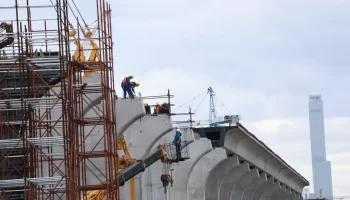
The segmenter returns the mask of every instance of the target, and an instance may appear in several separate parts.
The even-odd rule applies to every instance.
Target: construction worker
[[[157,115],[159,112],[160,107],[158,102],[157,101],[154,107],[154,113],[152,114]]]
[[[130,80],[134,78],[134,75],[132,75],[125,77],[122,81],[121,86],[123,89],[124,95],[123,93],[123,98],[126,98],[126,93],[128,92],[129,97],[133,98],[134,96],[131,90],[131,85]]]
[[[169,114],[169,109],[170,111],[169,106],[169,105],[165,100],[160,107],[160,109],[159,113]]]
[[[144,103],[144,107],[145,107],[146,114],[151,114],[150,107],[148,104],[149,103]]]
[[[173,142],[176,148],[176,151],[177,159],[180,159],[181,157],[181,138],[182,134],[179,131],[179,129],[176,129],[176,132]]]
[[[140,86],[140,85],[139,81],[138,83],[134,82],[131,82],[131,89],[134,95],[136,95],[134,88]]]

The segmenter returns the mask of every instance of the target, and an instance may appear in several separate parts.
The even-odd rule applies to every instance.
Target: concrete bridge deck
[[[169,166],[164,166],[160,163],[155,164],[137,177],[137,199],[148,200],[168,199],[173,200],[183,199],[192,200],[225,200],[229,199],[236,200],[265,200],[284,199],[288,200],[301,199],[302,189],[310,183],[262,142],[239,123],[235,126],[227,127],[201,128],[180,130],[185,133],[184,137],[192,144],[189,144],[190,160]],[[118,132],[118,136],[124,135],[133,154],[138,158],[148,154],[158,143],[170,143],[174,135],[174,129],[169,116],[145,116],[144,110],[139,109],[143,104],[142,99],[131,99],[117,100],[117,118],[121,119],[127,111],[127,118],[134,122],[125,121],[120,125],[124,131]],[[160,179],[160,174],[169,173],[170,168],[174,169],[173,175],[175,183],[174,187],[168,189],[168,193],[164,194]],[[121,199],[129,199],[129,190],[127,185],[121,189]]]

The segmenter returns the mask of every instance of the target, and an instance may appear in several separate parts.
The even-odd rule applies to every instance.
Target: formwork
[[[59,0],[36,1],[32,0],[8,0],[0,3],[0,156],[0,199],[65,199],[69,200],[86,199],[86,195],[93,190],[103,190],[106,198],[112,200],[119,199],[118,185],[114,185],[114,178],[117,174],[119,164],[113,161],[118,159],[116,141],[115,97],[114,86],[111,17],[110,5],[100,0],[96,0],[96,4],[86,8],[93,10],[96,15],[96,27],[92,30],[79,21],[72,8],[74,1]],[[102,151],[94,148],[86,148],[86,144],[90,134],[98,126],[103,127],[103,131],[93,138],[99,137],[102,142]],[[95,158],[102,159],[104,170],[91,170],[87,163]],[[89,170],[99,177],[99,182],[91,186],[86,180]],[[99,48],[81,48],[78,44],[86,42],[95,43]],[[98,56],[91,59],[83,59],[83,54],[90,54],[93,49]],[[94,74],[94,83],[86,83],[87,73]],[[97,110],[93,118],[85,115],[85,110]],[[97,106],[93,102],[93,96],[99,96],[101,104]],[[94,31],[94,37],[85,35]]]

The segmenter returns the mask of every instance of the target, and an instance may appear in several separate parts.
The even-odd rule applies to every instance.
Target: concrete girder
[[[134,123],[141,118],[146,115],[143,103],[143,100],[140,98],[136,98],[132,99],[118,99],[116,102],[116,108],[117,134],[117,135],[118,140],[130,126]]]
[[[304,187],[309,184],[305,179],[300,176],[290,167],[270,150],[264,146],[254,137],[246,130],[240,127],[236,127],[231,129],[226,132],[225,137],[224,144],[224,148],[233,153],[243,158],[259,168],[259,169],[263,170],[280,181],[297,191],[301,193]]]
[[[239,165],[240,166],[235,167],[228,172],[220,184],[219,191],[219,200],[226,200],[230,199],[230,194],[232,189],[235,184],[242,176],[250,171],[249,164],[245,162]]]
[[[279,200],[283,199],[284,200],[288,200],[288,198],[285,198],[288,196],[288,192],[286,186],[284,185],[282,185],[280,189],[275,191],[270,197],[268,200]]]
[[[187,184],[188,178],[192,172],[195,165],[202,157],[210,151],[212,150],[211,140],[204,138],[200,138],[199,140],[195,140],[192,144],[189,145],[189,149],[190,159],[180,163],[176,164],[175,165],[175,169],[173,173],[174,185],[174,187],[169,190],[169,192],[170,200],[177,200],[181,199],[182,200],[187,198]]]
[[[204,200],[205,198],[206,183],[209,176],[209,175],[208,171],[212,171],[217,165],[227,158],[226,150],[222,148],[215,148],[215,149],[211,151],[204,156],[198,161],[193,169],[193,170],[188,179],[187,192],[187,200]]]
[[[262,184],[267,182],[267,174],[264,172],[259,172],[260,174],[260,176],[256,178],[253,179],[248,185],[245,189],[242,195],[242,200],[251,200],[252,196],[253,195],[255,190]]]
[[[163,174],[169,174],[170,169],[173,165],[166,165],[160,162],[153,163],[153,165],[146,169],[144,173],[141,173],[141,180],[143,187],[141,187],[142,200],[161,200],[165,199],[165,197],[169,196],[170,191],[165,195],[163,191],[163,186],[160,180],[160,176]],[[170,143],[172,142],[175,135],[176,130],[172,130],[165,135],[161,138],[154,144],[152,149],[155,149],[159,144]],[[182,141],[186,141],[186,146],[194,142],[193,131],[189,128],[186,129],[181,129],[180,131],[182,134]],[[170,186],[168,189],[171,190]],[[173,184],[177,184],[176,182]]]
[[[242,176],[241,177],[234,185],[231,190],[230,195],[230,200],[241,200],[244,192],[247,187],[248,187],[252,180],[259,178],[259,172],[257,168],[251,166],[250,169],[250,171]]]
[[[261,194],[261,197],[260,195],[259,200],[270,200],[270,199],[275,192],[281,190],[281,183],[275,179],[273,179],[273,184],[268,184],[267,188],[265,188]]]
[[[255,190],[251,196],[250,200],[259,200],[263,193],[270,193],[272,194],[276,189],[280,188],[280,187],[279,183],[275,182],[275,179],[272,177],[268,175],[267,177],[267,181],[260,184]],[[270,191],[271,190],[273,191]]]
[[[229,157],[220,163],[213,169],[209,172],[209,175],[206,182],[206,191],[205,200],[217,200],[219,196],[218,194],[221,182],[229,171],[240,164],[238,158],[235,154],[234,156]]]

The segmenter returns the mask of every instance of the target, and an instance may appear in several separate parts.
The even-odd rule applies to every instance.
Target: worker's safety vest
[[[161,106],[157,105],[154,107],[154,111],[157,112],[159,111],[159,107]]]
[[[129,77],[125,77],[122,82],[125,86],[126,85],[128,84],[127,79]]]

